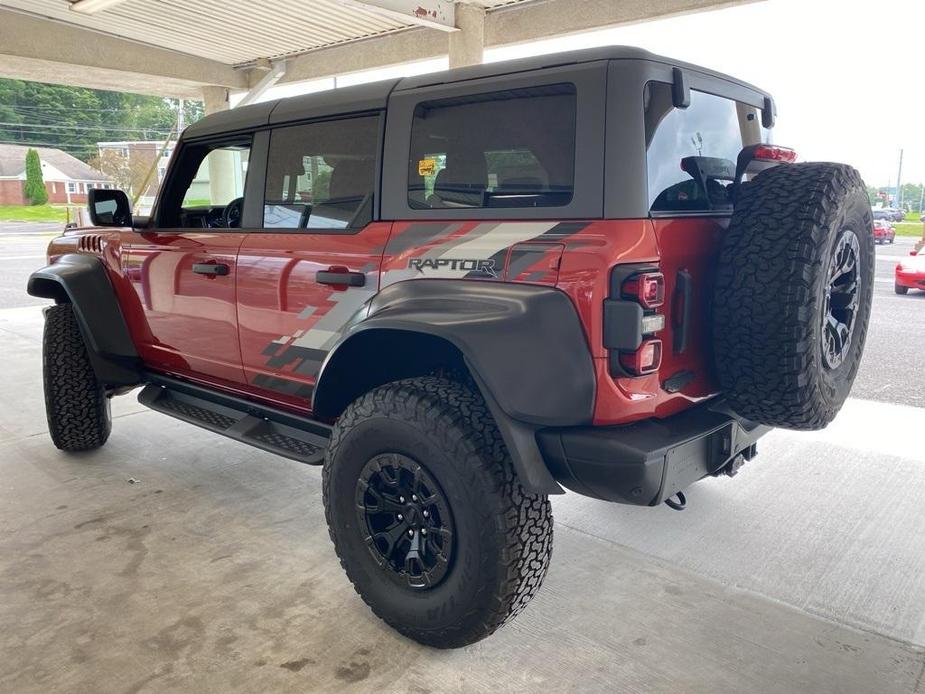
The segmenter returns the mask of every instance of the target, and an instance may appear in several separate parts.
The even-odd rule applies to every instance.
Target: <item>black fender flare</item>
[[[31,273],[27,285],[27,291],[31,296],[54,299],[58,303],[71,303],[95,372],[100,381],[108,386],[134,385],[141,381],[138,368],[140,361],[111,282],[101,259],[95,256],[83,254],[65,254],[52,264]]]
[[[494,416],[526,489],[539,493],[558,493],[562,491],[546,467],[536,443],[535,432],[542,427],[588,425],[592,422],[596,383],[592,356],[573,301],[563,291],[547,286],[456,279],[425,279],[400,282],[386,287],[370,301],[364,318],[353,323],[328,355],[319,374],[313,399],[313,411],[319,416],[338,416],[336,389],[350,363],[337,355],[350,352],[349,346],[370,330],[416,333],[446,340],[460,352]],[[369,359],[384,359],[386,355],[369,354]]]

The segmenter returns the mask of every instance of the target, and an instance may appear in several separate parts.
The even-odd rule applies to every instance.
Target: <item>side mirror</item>
[[[93,188],[88,193],[88,208],[91,221],[94,226],[125,227],[131,227],[133,223],[130,203],[126,194],[121,190],[109,189],[101,189]]]

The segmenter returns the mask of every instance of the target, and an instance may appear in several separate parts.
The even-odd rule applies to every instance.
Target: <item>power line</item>
[[[13,126],[18,128],[53,129],[94,130],[113,132],[150,132],[168,134],[171,130],[168,128],[127,128],[103,126],[65,125],[39,123],[35,124],[0,121],[0,126]]]
[[[143,105],[134,105],[126,108],[106,109],[98,109],[61,105],[42,105],[42,106],[27,104],[14,104],[6,105],[13,108],[43,111],[51,111],[58,110],[66,112],[72,112],[77,111],[82,112],[105,113],[129,113],[141,107]]]
[[[96,144],[48,142],[43,142],[25,141],[21,140],[19,141],[0,141],[0,145],[13,145],[27,147],[47,147],[59,149],[90,150],[98,150]]]

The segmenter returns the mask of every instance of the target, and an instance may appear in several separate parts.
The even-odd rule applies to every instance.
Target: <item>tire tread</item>
[[[49,432],[55,446],[62,450],[73,452],[94,450],[105,444],[111,431],[111,421],[108,398],[94,371],[71,304],[59,304],[46,309],[43,342],[43,373],[46,413]]]
[[[527,493],[521,485],[507,449],[489,410],[480,394],[464,384],[436,377],[421,377],[390,383],[367,393],[348,407],[334,427],[323,471],[323,493],[329,532],[342,565],[355,590],[376,615],[388,622],[401,633],[422,643],[441,648],[462,646],[486,637],[519,614],[538,591],[549,566],[552,548],[553,523],[550,504],[547,496]],[[395,623],[365,596],[356,575],[340,550],[331,509],[331,465],[342,439],[354,424],[374,415],[392,417],[415,423],[426,429],[447,454],[457,469],[484,497],[485,503],[475,510],[481,517],[479,526],[503,549],[497,556],[482,556],[480,575],[493,575],[501,577],[454,627],[424,630]]]
[[[722,241],[715,272],[712,327],[715,366],[722,389],[738,414],[758,423],[795,429],[819,429],[830,423],[840,408],[848,391],[838,392],[822,378],[816,324],[819,309],[820,285],[828,268],[825,259],[838,229],[831,228],[841,206],[853,196],[866,195],[866,188],[858,172],[850,166],[830,163],[805,163],[776,166],[740,188],[731,223]],[[858,347],[843,365],[849,388],[858,368],[866,336],[873,284],[869,281],[861,300],[864,306],[853,335]],[[862,253],[868,279],[873,279],[873,230],[868,206],[866,234],[861,235],[861,243],[870,245]]]

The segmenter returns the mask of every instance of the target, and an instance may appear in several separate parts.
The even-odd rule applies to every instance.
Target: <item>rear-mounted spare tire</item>
[[[712,323],[715,365],[719,381],[731,407],[742,416],[765,425],[804,430],[820,429],[832,421],[848,396],[862,356],[871,307],[875,256],[871,213],[866,188],[858,172],[850,166],[830,163],[784,164],[765,171],[741,187],[729,228],[721,241],[715,277]]]

